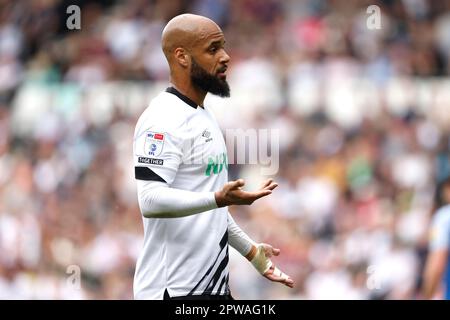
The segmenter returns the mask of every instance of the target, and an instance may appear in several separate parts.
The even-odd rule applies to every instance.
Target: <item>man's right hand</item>
[[[229,182],[225,184],[221,191],[215,192],[215,197],[218,207],[222,207],[232,205],[250,205],[256,200],[263,197],[271,194],[273,189],[274,189],[279,185],[271,179],[266,180],[260,188],[259,190],[253,192],[249,192],[242,190],[242,188],[246,182],[242,179],[237,179],[239,180]]]

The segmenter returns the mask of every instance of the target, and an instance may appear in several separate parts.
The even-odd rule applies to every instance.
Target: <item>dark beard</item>
[[[191,80],[194,85],[199,88],[203,90],[212,94],[217,95],[221,97],[230,97],[230,89],[228,84],[226,80],[219,79],[219,78],[209,73],[204,69],[196,63],[194,59],[192,59],[191,76]]]

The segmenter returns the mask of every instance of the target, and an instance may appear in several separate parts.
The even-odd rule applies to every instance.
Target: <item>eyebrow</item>
[[[209,42],[208,48],[215,45],[220,45],[225,44],[226,41],[224,40],[216,40],[214,41],[210,43]]]

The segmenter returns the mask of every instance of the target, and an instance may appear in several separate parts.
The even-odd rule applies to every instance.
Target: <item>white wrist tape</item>
[[[266,257],[264,250],[264,248],[262,244],[258,244],[257,247],[257,251],[251,262],[256,269],[263,275],[270,269],[273,263],[270,259]]]
[[[289,279],[289,276],[287,275],[275,266],[274,265],[274,269],[273,274],[276,276],[283,278],[285,280]]]

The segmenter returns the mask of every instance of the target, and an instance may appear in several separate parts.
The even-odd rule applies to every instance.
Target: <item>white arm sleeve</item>
[[[167,183],[156,181],[149,181],[137,180],[137,185],[139,204],[142,215],[147,218],[175,218],[187,216],[203,212],[217,208],[214,192],[193,192],[169,187]]]
[[[228,214],[228,234],[229,244],[238,251],[241,255],[246,256],[250,251],[253,245],[258,246],[235,222],[229,212]]]

